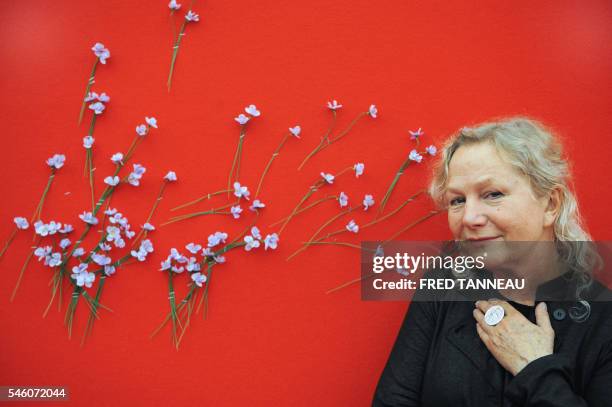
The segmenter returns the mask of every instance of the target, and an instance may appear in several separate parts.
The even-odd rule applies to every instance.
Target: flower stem
[[[231,203],[224,206],[206,211],[197,212],[178,216],[170,218],[170,220],[166,222],[161,224],[160,227],[180,221],[200,216],[214,214],[226,214],[223,212],[219,212],[223,209],[225,209],[234,205],[234,203]]]
[[[385,195],[380,205],[378,210],[378,214],[381,214],[397,183],[399,179],[403,174],[406,168],[407,168],[411,161],[408,157],[402,164],[401,166],[387,190]]]
[[[145,221],[145,224],[150,222],[151,219],[160,202],[163,198],[163,193],[167,184],[167,180],[163,180],[160,189],[149,214]],[[133,241],[132,246],[133,248],[137,243],[142,235],[144,239],[146,237],[146,233],[144,229],[141,229],[138,233]],[[144,236],[143,235],[144,232]]]
[[[373,277],[377,275],[376,273],[371,273],[369,274],[356,279],[351,280],[341,285],[331,289],[326,292],[326,294],[329,294],[339,290],[348,286],[366,279],[367,278],[369,278]]]
[[[34,223],[34,221],[40,220],[41,214],[45,199],[54,179],[56,170],[55,168],[52,168],[49,178],[42,195],[36,208],[30,220],[30,224]]]
[[[82,338],[81,345],[82,347],[86,338],[90,333],[92,331],[93,327],[96,317],[96,311],[97,307],[94,307],[88,318],[87,324]],[[96,292],[95,299],[96,303],[99,302],[101,295],[106,279],[106,274],[102,273],[100,277],[99,283]]]
[[[0,259],[1,259],[8,248],[13,241],[16,235],[17,230],[18,230],[16,226],[11,233],[4,246],[2,250],[1,252],[0,250]]]
[[[382,217],[376,219],[360,227],[363,229],[372,226],[385,220],[389,218],[398,212],[406,205],[414,200],[419,196],[425,192],[425,190],[421,190],[416,193],[412,195],[400,205],[395,209]]]
[[[309,205],[299,209],[296,213],[296,215],[301,213],[323,202],[330,200],[336,200],[339,198],[336,196],[328,196],[324,198],[322,198],[310,204]],[[282,222],[288,218],[288,216],[286,217],[281,219],[269,225],[269,227],[272,227]]]
[[[39,243],[40,243],[41,237],[39,236],[37,240],[34,244],[34,246],[30,251],[21,269],[15,286],[10,299],[10,302],[14,302],[13,301],[16,295],[16,293],[19,287],[25,271],[34,254],[34,252]]]
[[[363,112],[356,116],[342,133],[334,138],[330,139],[328,145],[330,145],[344,137],[362,117],[368,115],[368,112]]]
[[[229,189],[225,189],[227,190],[222,190],[211,193],[209,193],[198,198],[194,200],[178,206],[170,210],[171,212],[186,207],[193,205],[200,202],[204,200],[208,200],[217,195],[228,192],[228,193],[232,191]]]
[[[241,129],[240,132],[238,145],[235,153],[230,171],[228,178],[227,192],[229,197],[231,190],[232,183],[232,179],[237,180],[238,178],[238,174],[239,170],[235,168],[239,167],[240,156],[242,149],[242,145],[245,134],[245,125],[241,125]]]
[[[177,328],[180,324],[177,313],[175,298],[175,294],[173,286],[173,271],[168,269],[168,287],[169,293],[168,297],[170,305],[171,312],[172,326],[172,338],[174,343],[177,348],[178,345]]]
[[[441,210],[433,210],[435,211],[430,211],[430,213],[419,218],[398,231],[389,238],[382,243],[382,246],[386,245],[386,244],[394,239],[398,236],[410,229],[430,218],[442,212]]]
[[[274,160],[279,154],[281,149],[285,143],[290,134],[285,134],[280,143],[274,151],[263,172],[261,176],[255,193],[255,195],[256,199],[259,195],[263,181],[268,172],[271,165]]]
[[[324,181],[320,180],[313,185],[303,197],[298,204],[293,210],[291,214],[286,218],[280,229],[278,233],[280,237],[280,235],[289,222],[297,213],[301,206],[313,193],[317,191]]]
[[[95,81],[95,74],[99,59],[97,58],[96,58],[91,71],[89,79],[87,83],[83,100],[80,111],[78,122],[79,126],[81,124],[85,109],[86,104],[85,99],[86,99],[91,87]]]
[[[335,110],[332,110],[333,117],[331,122],[325,134],[322,138],[320,142],[314,150],[306,156],[298,168],[298,171],[302,169],[305,164],[316,154],[321,150],[326,143],[329,144],[329,136],[334,127],[336,122],[337,114]]]
[[[187,21],[185,20],[182,24],[180,30],[179,34],[178,34],[174,43],[173,50],[172,58],[170,66],[169,76],[168,77],[167,84],[168,92],[170,91],[173,73],[181,41],[186,27]]]
[[[353,208],[348,209],[337,214],[321,225],[314,233],[310,238],[303,246],[288,257],[287,257],[286,261],[288,261],[295,256],[308,248],[308,244],[314,241],[317,235],[326,227],[332,223],[337,219],[359,208],[364,207],[361,204],[360,206]],[[325,240],[329,235],[323,238],[319,240]]]

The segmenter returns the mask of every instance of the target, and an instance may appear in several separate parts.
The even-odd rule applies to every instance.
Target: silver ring
[[[490,326],[494,326],[500,323],[504,317],[505,313],[504,308],[499,305],[494,305],[487,310],[484,317],[485,323]]]

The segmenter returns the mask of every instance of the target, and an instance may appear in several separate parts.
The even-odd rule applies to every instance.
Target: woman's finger
[[[539,327],[543,328],[548,331],[552,331],[553,330],[548,312],[547,311],[547,307],[545,302],[540,302],[535,309],[536,323]]]

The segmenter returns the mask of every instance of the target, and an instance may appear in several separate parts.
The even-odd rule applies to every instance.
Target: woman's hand
[[[514,375],[518,374],[527,364],[536,359],[553,353],[554,339],[555,334],[544,302],[539,303],[535,310],[536,324],[532,323],[506,301],[491,300],[487,301],[477,301],[473,314],[477,322],[477,331],[481,339],[487,348],[499,363],[508,371]],[[484,319],[484,313],[495,304],[503,307],[505,315],[501,322],[494,326],[488,325]]]

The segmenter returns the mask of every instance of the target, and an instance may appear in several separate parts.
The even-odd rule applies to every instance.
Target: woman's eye
[[[456,198],[451,199],[449,203],[451,207],[452,206],[456,206],[461,204],[464,202],[464,198],[460,197],[456,197]]]
[[[503,193],[502,193],[498,191],[493,191],[485,194],[485,198],[490,198],[494,199],[499,198],[503,196]]]

